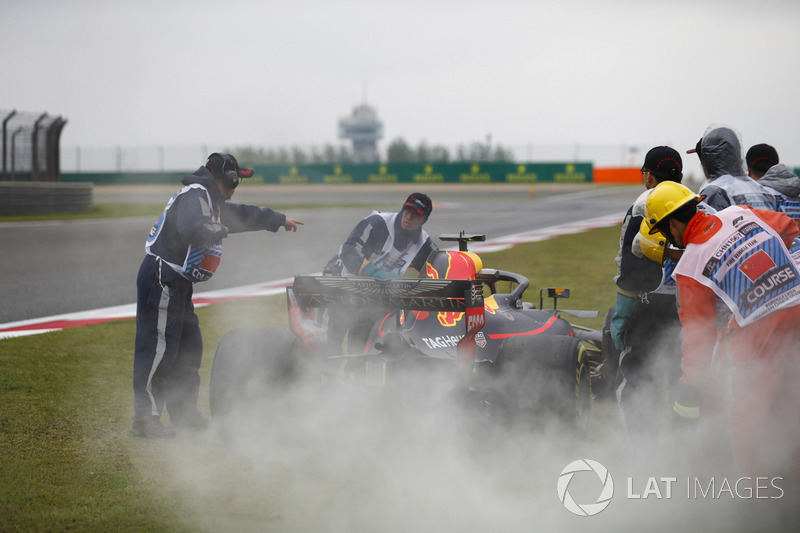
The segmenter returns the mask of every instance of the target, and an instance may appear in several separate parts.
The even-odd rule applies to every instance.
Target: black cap
[[[416,192],[408,196],[404,204],[403,203],[404,208],[409,207],[415,210],[418,214],[428,217],[432,211],[432,201],[428,196],[422,193]]]
[[[779,157],[775,148],[767,144],[762,143],[753,146],[746,152],[746,162],[749,167],[759,172],[766,172],[771,167],[779,163]]]
[[[648,151],[645,158],[643,166],[641,170],[650,172],[655,176],[658,181],[668,180],[680,182],[682,177],[682,160],[679,153],[673,148],[666,146],[657,146]]]
[[[244,169],[240,167],[236,159],[233,155],[221,153],[211,153],[205,166],[210,170],[215,179],[221,179],[225,186],[232,189],[237,188],[240,178],[248,178],[254,175],[253,169]]]
[[[687,154],[692,153],[697,153],[699,157],[701,153],[701,148],[702,138],[701,138],[693,149],[688,149],[686,152]]]

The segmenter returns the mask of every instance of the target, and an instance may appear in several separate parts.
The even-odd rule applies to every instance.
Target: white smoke
[[[724,493],[719,497],[687,498],[689,473],[682,468],[683,450],[648,450],[634,457],[620,434],[613,400],[599,401],[586,435],[578,438],[559,423],[544,423],[534,428],[510,428],[470,413],[444,389],[433,395],[428,391],[404,389],[411,401],[384,401],[380,391],[347,387],[324,387],[317,380],[296,385],[279,403],[256,402],[230,418],[227,426],[216,420],[210,432],[179,435],[170,461],[184,504],[194,518],[191,527],[199,531],[318,531],[335,532],[372,531],[390,532],[425,531],[566,531],[589,526],[593,531],[662,530],[744,531],[743,524],[758,525],[760,530],[785,527],[791,486],[781,481],[786,499],[741,500]],[[561,503],[555,486],[563,468],[577,458],[591,458],[605,465],[615,480],[615,495],[608,508],[594,517],[575,517]],[[591,502],[598,493],[598,480],[587,474],[575,477],[570,490],[576,501]],[[713,476],[719,488],[724,477],[732,479],[733,473],[708,470],[697,476],[705,489]],[[655,477],[662,498],[628,498],[628,492],[642,496],[650,477]],[[671,500],[664,498],[668,478],[673,476]]]

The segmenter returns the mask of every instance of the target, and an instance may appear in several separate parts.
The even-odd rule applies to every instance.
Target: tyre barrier
[[[66,183],[60,182],[0,182],[0,214],[35,214],[81,212],[91,211],[93,202],[93,183],[89,182]]]

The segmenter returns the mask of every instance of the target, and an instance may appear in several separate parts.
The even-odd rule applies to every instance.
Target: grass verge
[[[7,222],[61,221],[70,221],[91,219],[119,218],[145,216],[158,217],[163,209],[164,205],[133,203],[102,203],[93,205],[90,211],[71,213],[34,214],[0,215],[0,223]]]
[[[203,441],[179,438],[168,441],[151,441],[128,436],[132,400],[131,379],[134,320],[125,320],[34,336],[0,340],[0,498],[0,531],[196,531],[196,508],[185,504],[186,487],[174,482],[169,473],[169,456],[182,448],[203,447]],[[573,298],[559,307],[600,310],[599,319],[583,320],[584,326],[601,327],[603,314],[614,302],[614,257],[618,243],[619,227],[612,227],[522,246],[506,251],[483,255],[484,266],[520,272],[532,279],[528,300],[538,303],[538,287],[569,287]],[[225,332],[236,327],[266,325],[283,328],[287,323],[284,297],[278,296],[221,303],[198,310],[205,340],[200,406],[207,413],[208,379],[215,348]],[[242,514],[253,511],[241,502],[211,500],[203,511],[209,515],[239,506]],[[280,517],[267,506],[263,513],[252,518],[256,522]],[[209,457],[211,461],[224,462],[225,457]],[[242,472],[243,479],[252,474]]]
[[[164,202],[154,203],[103,203],[95,204],[90,211],[71,213],[0,215],[0,223],[15,222],[64,221],[135,217],[151,217],[155,219],[160,215],[169,196],[166,195]],[[304,203],[277,203],[266,206],[281,212],[293,212],[303,209],[322,209],[337,208],[360,209],[385,209],[397,207],[393,203],[377,204],[373,202],[324,204]],[[256,203],[255,205],[264,205]]]

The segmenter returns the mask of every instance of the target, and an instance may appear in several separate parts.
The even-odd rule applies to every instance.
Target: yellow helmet
[[[632,252],[638,257],[643,256],[659,264],[663,264],[664,255],[666,246],[666,238],[660,233],[651,234],[651,227],[645,218],[640,225],[639,233],[634,238],[632,246]]]
[[[653,235],[659,232],[658,225],[667,217],[677,210],[690,202],[698,202],[702,198],[682,184],[672,181],[663,181],[653,188],[647,199],[645,207],[645,221],[650,225],[649,234]]]

